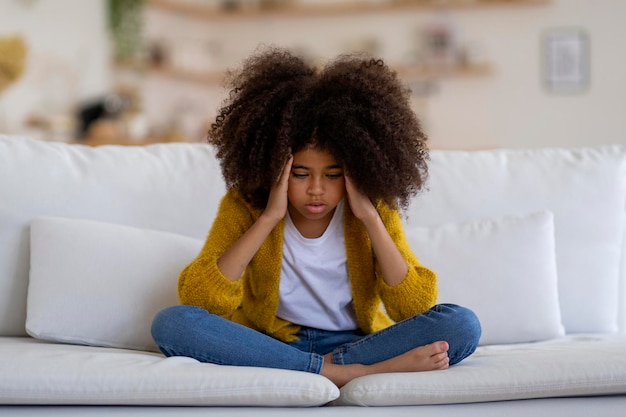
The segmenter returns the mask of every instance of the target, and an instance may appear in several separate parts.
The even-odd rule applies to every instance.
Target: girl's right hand
[[[271,190],[269,196],[267,205],[263,214],[270,216],[278,222],[283,219],[286,214],[288,205],[288,182],[291,172],[291,168],[293,160],[293,156],[291,154],[284,166],[280,176],[278,180]]]
[[[273,229],[283,218],[286,214],[288,205],[288,198],[287,194],[289,177],[291,173],[291,169],[293,157],[291,155],[285,164],[278,180],[271,189],[267,205],[263,213],[237,241],[220,256],[217,262],[218,267],[224,276],[233,281],[237,281],[244,273],[250,262]]]

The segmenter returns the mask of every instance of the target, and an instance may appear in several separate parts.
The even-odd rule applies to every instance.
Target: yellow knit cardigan
[[[178,288],[180,303],[202,307],[210,312],[287,342],[297,340],[296,334],[300,327],[276,316],[279,300],[279,284],[281,268],[284,221],[280,222],[269,235],[249,264],[242,277],[236,281],[229,280],[218,269],[217,260],[256,220],[263,212],[248,204],[236,189],[230,189],[223,198],[216,217],[200,254],[180,274]],[[377,208],[385,226],[409,265],[407,276],[399,285],[392,287],[385,283],[373,253],[370,241],[364,226],[352,213],[347,203],[344,211],[345,241],[348,270],[357,322],[364,333],[371,333],[387,327],[393,323],[424,312],[434,305],[437,297],[436,276],[432,271],[422,266],[411,250],[405,237],[399,213],[380,203]],[[381,301],[384,306],[386,313],[381,309]]]

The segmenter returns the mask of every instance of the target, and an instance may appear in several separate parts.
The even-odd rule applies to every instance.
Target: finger
[[[283,167],[276,181],[276,185],[280,185],[286,183],[289,177],[289,176],[291,169],[293,158],[292,154],[289,157],[283,166]]]
[[[354,185],[350,177],[349,176],[344,174],[344,177],[346,190],[348,193],[349,194],[353,193],[355,189],[354,186]]]
[[[357,188],[353,181],[347,176],[345,176],[345,185],[347,193],[349,198],[356,199],[364,199],[366,198],[364,194],[359,190]]]
[[[281,175],[280,181],[284,183],[288,181],[289,176],[291,173],[291,168],[293,161],[293,155],[290,155],[285,164]]]

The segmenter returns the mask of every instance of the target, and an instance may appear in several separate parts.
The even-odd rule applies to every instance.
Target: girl
[[[480,325],[472,311],[455,305],[437,305],[436,275],[418,262],[404,235],[399,210],[407,207],[411,198],[423,188],[427,173],[426,138],[409,103],[409,92],[402,87],[395,74],[381,61],[343,55],[320,71],[285,50],[271,49],[254,53],[230,79],[232,89],[208,135],[217,152],[228,189],[200,255],[180,274],[178,290],[182,304],[159,311],[151,328],[156,343],[165,355],[189,356],[201,361],[227,365],[270,367],[320,373],[340,387],[356,377],[375,373],[441,370],[461,361],[475,350],[480,336]]]

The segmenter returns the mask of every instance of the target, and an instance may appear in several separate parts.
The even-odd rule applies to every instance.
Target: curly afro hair
[[[309,146],[329,151],[343,167],[358,189],[374,202],[382,201],[391,206],[406,208],[411,198],[423,188],[428,174],[428,158],[427,139],[409,102],[410,91],[401,84],[395,73],[386,66],[383,61],[358,55],[343,55],[319,69],[285,49],[273,47],[258,51],[246,60],[240,69],[229,74],[227,86],[231,89],[208,133],[209,142],[216,147],[224,178],[228,187],[237,187],[248,201],[258,208],[265,208],[271,188],[278,178],[289,155]]]

